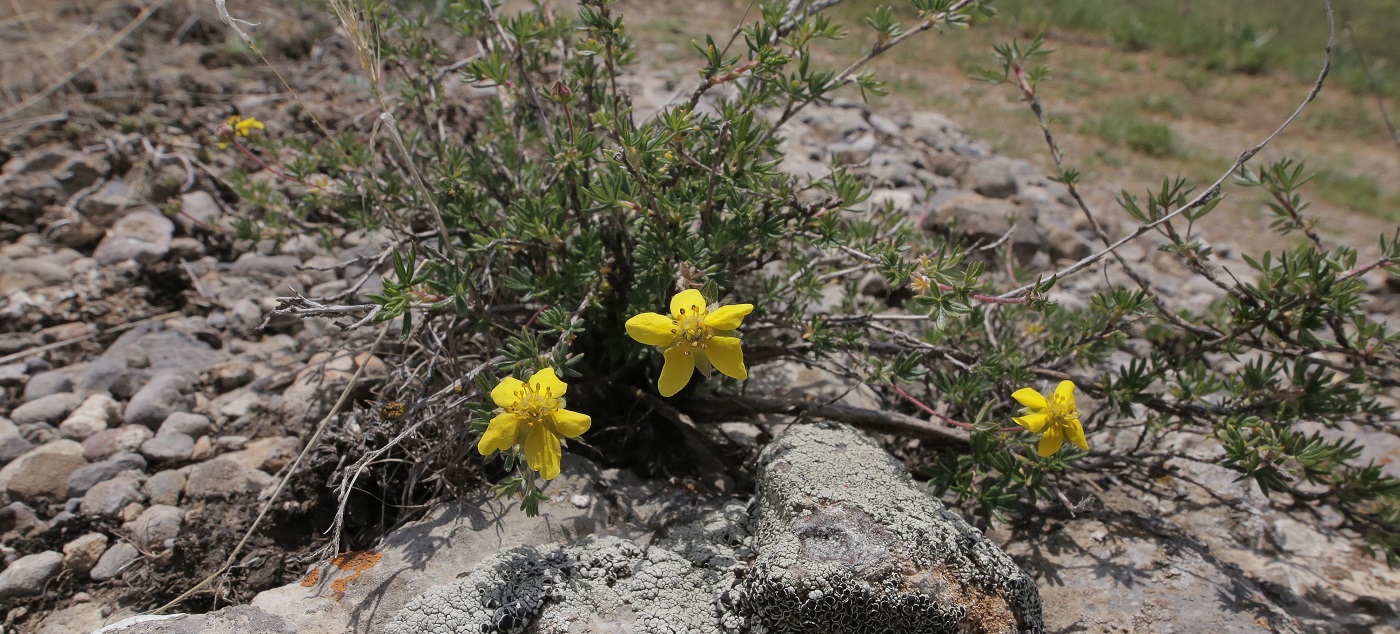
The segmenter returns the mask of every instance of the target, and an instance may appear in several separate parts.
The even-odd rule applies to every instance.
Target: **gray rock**
[[[66,481],[73,471],[87,464],[82,454],[82,446],[72,440],[55,440],[40,446],[24,454],[0,470],[0,482],[3,482],[5,491],[11,498],[35,504],[65,500],[67,495]]]
[[[10,418],[15,424],[20,426],[36,423],[46,423],[52,425],[57,425],[80,405],[83,399],[80,395],[68,392],[47,395],[32,401],[27,402],[14,409],[10,414]]]
[[[1028,166],[1022,161],[1001,157],[996,157],[973,164],[963,177],[963,186],[989,198],[1005,199],[1018,193],[1017,175],[1026,170]]]
[[[104,628],[100,634],[309,634],[304,630],[292,627],[281,617],[268,614],[254,606],[234,606],[203,614],[187,614],[132,617]]]
[[[655,536],[644,545],[614,537],[589,537],[574,545],[523,546],[487,558],[462,580],[429,591],[405,606],[385,628],[386,634],[494,631],[615,631],[655,633],[811,632],[818,622],[825,633],[916,632],[1007,634],[1043,632],[1037,586],[1003,552],[911,480],[904,467],[867,436],[840,424],[795,425],[769,445],[759,459],[759,489],[752,514],[738,501],[691,516],[670,515],[666,534]]]
[[[73,387],[73,382],[67,374],[59,371],[48,371],[33,375],[25,386],[22,400],[27,403],[49,395],[70,392]]]
[[[129,425],[143,425],[154,430],[172,413],[186,409],[191,406],[190,399],[183,393],[189,386],[189,380],[185,377],[169,371],[157,375],[134,395],[128,403],[123,413],[124,422]]]
[[[925,230],[942,234],[952,231],[964,236],[975,244],[984,245],[996,243],[1008,234],[1014,255],[1021,264],[1028,263],[1048,246],[1048,240],[1043,229],[1037,225],[1032,210],[1018,206],[1010,202],[988,198],[974,194],[965,194],[938,202],[936,208],[921,220],[921,225]]]
[[[135,201],[135,196],[129,185],[120,179],[113,179],[104,184],[95,192],[83,198],[78,205],[78,209],[98,224],[104,226],[110,225],[115,217]]]
[[[178,506],[187,478],[185,471],[171,469],[158,472],[150,476],[143,485],[143,491],[152,505],[159,505]]]
[[[172,261],[176,262],[183,261],[190,262],[198,260],[204,256],[206,252],[205,246],[200,240],[187,237],[178,237],[173,239],[171,243],[169,256]]]
[[[186,233],[191,233],[193,229],[199,228],[205,231],[212,231],[217,225],[219,220],[222,215],[222,211],[215,200],[209,193],[202,191],[192,191],[181,195],[180,214],[176,215],[176,220]]]
[[[94,485],[82,498],[80,512],[84,515],[103,517],[115,516],[131,503],[144,501],[144,497],[140,491],[140,485],[136,478],[128,476],[120,476]]]
[[[260,276],[277,279],[293,276],[299,272],[302,261],[300,257],[293,255],[272,256],[259,254],[254,252],[248,252],[240,256],[228,269],[231,274],[241,276]]]
[[[157,432],[157,436],[173,433],[180,433],[195,438],[209,434],[212,428],[212,424],[208,417],[202,415],[185,412],[176,412],[169,415],[160,426]]]
[[[0,434],[0,465],[7,464],[27,452],[33,448],[33,444],[17,431]]]
[[[0,601],[16,597],[36,595],[43,591],[46,584],[53,579],[62,571],[63,555],[54,551],[46,551],[41,553],[24,556],[14,562],[0,574]]]
[[[149,264],[161,260],[169,251],[175,225],[167,217],[152,209],[140,209],[128,213],[115,223],[93,253],[93,257],[99,264],[108,265],[129,260],[142,264]]]
[[[566,453],[559,477],[542,486],[549,498],[540,504],[540,517],[528,519],[515,502],[483,499],[445,504],[429,512],[426,517],[387,536],[375,552],[382,555],[375,565],[357,574],[333,564],[318,567],[317,581],[308,587],[298,583],[260,593],[251,604],[270,614],[282,616],[299,634],[340,634],[351,631],[380,632],[403,604],[431,587],[454,582],[459,576],[499,550],[520,546],[573,541],[604,529],[610,517],[623,517],[618,508],[609,505],[605,490],[625,492],[628,500],[659,499],[666,503],[685,506],[687,501],[667,496],[662,489],[631,489],[617,477],[600,484],[604,476],[588,461]],[[580,507],[569,501],[578,495],[587,501]]]
[[[88,460],[95,461],[105,460],[116,454],[125,452],[130,453],[138,452],[142,444],[154,436],[150,428],[139,425],[125,425],[115,429],[108,429],[97,433],[82,441],[84,455]]]
[[[101,601],[81,600],[82,592],[74,595],[73,603],[43,615],[32,634],[85,634],[100,629],[106,621],[104,611],[109,614],[112,610]]]
[[[0,365],[0,387],[12,387],[23,386],[28,379],[29,373],[26,363],[20,362],[16,362],[3,365]]]
[[[106,535],[99,533],[88,533],[77,538],[67,544],[63,548],[63,566],[66,570],[70,570],[81,576],[89,573],[105,551],[109,541]]]
[[[123,526],[138,547],[149,551],[166,549],[178,535],[184,515],[182,510],[173,506],[163,505],[153,505],[145,510],[136,520]]]
[[[823,630],[835,633],[877,631],[906,632],[1042,632],[1040,597],[1035,582],[995,545],[957,515],[946,510],[934,495],[913,483],[904,466],[865,435],[845,425],[820,423],[793,426],[770,443],[759,458],[753,547],[758,553],[744,578],[733,585],[734,612],[746,618],[748,626],[775,632],[801,632],[806,622],[823,623]]]
[[[141,472],[146,468],[146,461],[141,455],[133,453],[118,453],[103,461],[86,465],[75,470],[69,477],[66,484],[69,498],[81,497],[96,484],[109,480],[122,472],[130,471]]]
[[[1078,260],[1089,256],[1093,251],[1093,244],[1087,239],[1074,230],[1062,227],[1052,226],[1046,230],[1050,256],[1054,258]]]
[[[213,368],[210,372],[213,384],[218,392],[222,394],[235,390],[251,382],[255,377],[252,364],[245,360],[236,358]]]
[[[196,499],[230,499],[249,494],[255,494],[276,481],[273,477],[261,471],[247,467],[238,462],[219,458],[194,465],[190,470],[185,487],[185,496]]]
[[[195,442],[188,434],[174,432],[160,434],[142,443],[140,453],[155,463],[188,461],[192,455]]]
[[[89,577],[94,581],[101,582],[112,579],[123,572],[132,563],[141,557],[137,548],[129,542],[123,541],[118,541],[103,553],[96,564],[89,573]]]
[[[192,335],[182,331],[168,328],[158,321],[132,329],[117,338],[99,358],[90,363],[78,381],[78,389],[82,392],[106,391],[119,398],[131,398],[148,378],[167,371],[193,379],[209,368],[225,360],[226,356]],[[162,421],[163,417],[152,425],[152,429]]]

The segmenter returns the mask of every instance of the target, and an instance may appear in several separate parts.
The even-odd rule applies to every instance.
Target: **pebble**
[[[14,409],[10,415],[10,419],[17,425],[24,425],[34,423],[47,423],[56,426],[78,407],[83,400],[80,395],[69,392],[61,392],[47,395],[25,403]]]
[[[177,507],[165,505],[153,505],[143,511],[137,519],[123,526],[139,548],[149,551],[169,548],[179,533],[184,513]]]
[[[0,600],[6,600],[15,597],[36,595],[43,591],[45,585],[62,571],[63,563],[63,555],[55,551],[45,551],[40,553],[24,556],[14,562],[0,574]]]
[[[82,443],[84,454],[89,460],[96,461],[104,460],[113,455],[120,452],[137,452],[142,444],[155,435],[149,428],[138,425],[125,425],[119,428],[103,430],[86,439]]]
[[[114,224],[93,253],[93,257],[99,264],[110,265],[129,260],[142,264],[150,264],[161,260],[169,252],[174,231],[174,223],[154,209],[139,209],[128,213]]]
[[[137,560],[140,556],[138,549],[133,545],[125,541],[118,541],[103,553],[89,573],[90,578],[99,582],[106,581],[114,578],[123,571],[128,565]]]
[[[0,465],[7,464],[33,448],[33,443],[24,437],[13,424],[9,422],[9,427],[13,428],[13,431],[0,431]]]
[[[192,456],[195,440],[186,434],[175,432],[161,433],[141,444],[140,453],[155,463],[188,461]]]
[[[75,470],[66,481],[68,498],[82,497],[92,488],[102,482],[109,480],[123,472],[130,471],[142,472],[146,468],[147,462],[141,455],[127,452],[121,452],[114,455],[103,461],[86,465]]]
[[[176,222],[180,224],[186,233],[190,233],[197,228],[208,231],[213,229],[222,213],[222,211],[213,197],[205,191],[192,191],[181,195],[180,212],[176,217]]]
[[[176,412],[169,415],[161,425],[156,433],[157,437],[171,433],[178,433],[187,435],[195,438],[206,435],[211,431],[212,425],[208,417],[202,415],[185,412]]]
[[[196,464],[191,468],[185,487],[185,493],[188,497],[200,500],[215,499],[231,499],[242,495],[258,493],[276,480],[273,477],[261,471],[249,468],[238,462],[220,457],[206,462]]]
[[[213,448],[213,444],[209,436],[201,436],[196,440],[192,450],[190,459],[193,461],[203,461],[213,457],[214,453]]]
[[[263,276],[270,278],[279,279],[295,275],[299,272],[303,258],[293,255],[269,256],[252,252],[242,254],[229,268],[229,273],[238,276]]]
[[[115,516],[130,504],[142,501],[144,497],[139,488],[139,483],[136,478],[129,476],[120,476],[94,485],[82,498],[80,512],[84,515],[100,517]]]
[[[161,505],[176,506],[179,502],[188,477],[184,470],[163,470],[150,476],[143,485],[142,489],[152,505]]]
[[[0,387],[15,387],[24,385],[28,378],[29,372],[25,363],[21,362],[16,362],[3,365],[0,365]]]
[[[81,441],[109,427],[120,411],[118,403],[109,395],[104,392],[89,395],[57,428],[63,437]]]
[[[70,392],[73,388],[73,382],[67,374],[59,371],[46,371],[30,377],[25,387],[22,400],[27,403],[49,395]]]
[[[55,440],[35,448],[15,460],[0,470],[0,481],[4,482],[4,489],[11,498],[33,504],[58,501],[66,499],[67,490],[66,483],[72,472],[86,464],[80,444],[70,440]]]
[[[101,533],[88,533],[70,542],[63,547],[63,568],[72,571],[79,575],[85,575],[90,572],[106,549],[109,541],[107,536]]]
[[[154,430],[172,413],[190,407],[189,399],[182,393],[189,385],[188,379],[173,373],[163,373],[156,376],[132,396],[123,413],[123,420],[129,425],[143,425]]]

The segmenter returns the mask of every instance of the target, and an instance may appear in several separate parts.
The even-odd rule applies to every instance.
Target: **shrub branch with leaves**
[[[1059,501],[1069,482],[1095,472],[1158,477],[1189,456],[1166,441],[1184,435],[1221,446],[1224,464],[1279,500],[1335,508],[1344,525],[1400,563],[1400,483],[1360,459],[1358,444],[1333,431],[1344,425],[1377,427],[1393,414],[1376,400],[1400,385],[1400,337],[1368,314],[1361,274],[1400,263],[1400,235],[1381,240],[1378,257],[1361,264],[1356,249],[1323,241],[1298,189],[1308,177],[1301,163],[1283,161],[1255,169],[1247,164],[1271,138],[1244,152],[1221,179],[1201,189],[1177,178],[1142,196],[1123,193],[1118,202],[1138,226],[1120,237],[1111,235],[1078,191],[1080,178],[1054,140],[1039,86],[1050,79],[1043,42],[997,46],[998,68],[976,72],[977,79],[1008,84],[1026,100],[1064,184],[1103,244],[1101,251],[1019,288],[1002,270],[1012,246],[972,247],[956,236],[929,237],[894,213],[864,205],[869,193],[862,181],[837,165],[821,178],[800,178],[779,171],[783,127],[807,105],[829,102],[846,85],[862,98],[883,95],[886,87],[865,68],[871,60],[924,31],[969,26],[994,14],[987,0],[914,0],[910,13],[879,8],[864,23],[874,31],[869,53],[840,71],[821,67],[816,48],[849,35],[823,12],[832,0],[768,4],[726,42],[697,42],[699,85],[655,114],[633,111],[626,72],[639,55],[626,25],[609,0],[584,0],[573,17],[539,6],[506,16],[489,0],[461,0],[444,16],[455,37],[477,44],[479,54],[454,61],[424,20],[364,9],[337,12],[358,25],[399,95],[383,120],[394,146],[378,170],[362,159],[318,166],[327,174],[360,176],[351,188],[365,219],[396,231],[393,265],[372,305],[348,307],[286,297],[283,311],[303,315],[356,315],[362,323],[399,320],[401,339],[433,353],[431,368],[396,388],[411,406],[399,424],[416,426],[429,419],[464,425],[513,473],[496,486],[534,511],[540,499],[534,476],[558,473],[558,441],[599,455],[626,447],[640,425],[672,425],[683,438],[694,425],[739,414],[776,413],[825,417],[926,441],[920,472],[965,510],[991,522]],[[1247,260],[1256,274],[1237,280],[1196,230],[1230,184],[1263,192],[1281,238],[1299,232],[1305,239]],[[747,393],[739,379],[777,358],[815,365],[869,385],[886,397],[884,411]],[[1149,233],[1160,235],[1163,252],[1221,289],[1224,298],[1200,313],[1173,308],[1117,249]],[[1053,303],[1048,293],[1069,278],[1112,265],[1124,271],[1134,285],[1099,289],[1079,308]],[[898,314],[854,300],[854,280],[871,271],[908,291]],[[462,80],[490,95],[465,106],[445,103],[446,83]],[[833,314],[814,310],[832,283],[852,290]],[[1131,445],[1091,445],[1107,429],[1133,432]],[[568,382],[568,411],[546,391]],[[712,365],[721,372],[705,381],[679,378]],[[493,401],[496,385],[527,386]],[[745,314],[741,341],[730,336]],[[487,424],[505,415],[518,426]],[[1323,85],[1325,67],[1304,105]]]

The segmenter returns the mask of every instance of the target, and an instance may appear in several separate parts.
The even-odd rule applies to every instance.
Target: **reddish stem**
[[[524,324],[524,328],[528,328],[534,324],[544,311],[548,310],[552,305],[546,304],[536,311],[528,321]]]
[[[911,395],[897,385],[891,383],[891,386],[897,393],[923,411],[949,424],[962,428],[971,430],[976,427],[972,424],[958,421],[947,416],[937,411]],[[1020,430],[1022,428],[1017,426],[1003,427],[999,430],[1005,432]]]
[[[291,176],[277,169],[270,166],[252,153],[238,141],[236,136],[232,143],[237,148],[247,157],[258,165],[282,179],[304,184],[302,180]]]
[[[1023,304],[1028,301],[1028,297],[1014,298],[1010,299],[978,294],[974,294],[970,296],[976,300],[990,303],[1003,304]],[[937,285],[940,290],[946,292],[954,291],[953,287],[939,283]]]

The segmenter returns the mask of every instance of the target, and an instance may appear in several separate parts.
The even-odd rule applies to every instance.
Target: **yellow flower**
[[[927,294],[933,289],[933,282],[928,276],[920,274],[915,274],[910,282],[910,287],[916,292],[920,294]]]
[[[307,193],[314,195],[333,194],[335,185],[333,180],[328,176],[324,174],[313,174],[305,179],[305,183],[307,187]]]
[[[1073,444],[1086,451],[1088,446],[1078,412],[1074,397],[1075,384],[1071,381],[1065,380],[1060,382],[1053,394],[1045,396],[1031,388],[1022,388],[1011,395],[1026,408],[1021,416],[1013,419],[1016,423],[1032,432],[1043,434],[1038,447],[1038,454],[1044,458],[1058,452],[1067,437]]]
[[[265,125],[260,121],[254,118],[244,118],[238,115],[233,115],[226,120],[227,127],[219,131],[217,136],[219,149],[225,149],[238,137],[246,137],[250,135],[252,130],[256,129],[260,130],[265,129]]]
[[[564,409],[567,385],[558,379],[552,367],[536,373],[523,382],[513,377],[505,378],[491,393],[491,398],[503,411],[491,420],[478,445],[478,451],[484,456],[496,451],[506,451],[518,445],[523,445],[527,464],[547,481],[559,475],[561,454],[561,438],[575,438],[586,432],[591,425],[591,418],[587,415]]]
[[[229,118],[227,122],[234,132],[236,136],[247,137],[253,129],[265,130],[265,125],[260,121],[255,118],[250,117],[245,119],[238,115],[234,115]]]
[[[712,367],[725,375],[741,380],[747,379],[740,342],[736,331],[745,316],[752,312],[753,304],[738,304],[719,307],[712,312],[708,311],[703,297],[698,290],[688,289],[674,296],[671,301],[671,318],[655,313],[640,313],[626,322],[626,330],[631,337],[641,343],[662,348],[665,361],[658,382],[658,390],[662,396],[670,397],[687,385],[694,371],[698,370],[708,377]]]

